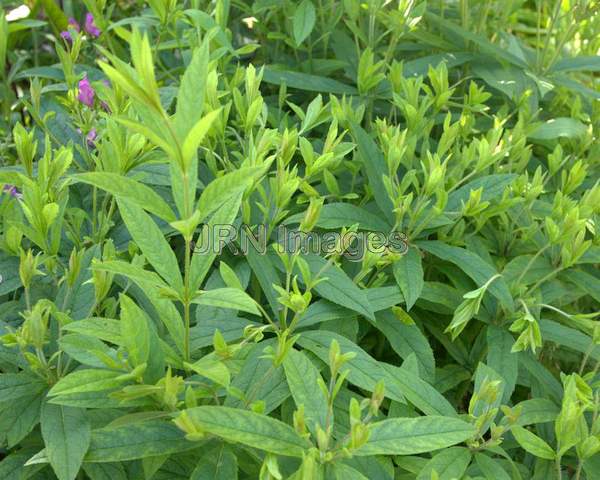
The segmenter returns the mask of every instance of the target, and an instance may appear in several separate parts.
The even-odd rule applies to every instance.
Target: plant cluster
[[[600,86],[600,4],[595,0],[457,0],[301,0],[113,0],[5,2],[0,18],[0,431],[1,479],[115,480],[242,479],[279,480],[600,479],[600,225]],[[285,248],[277,232],[282,228],[335,243],[318,252]],[[266,248],[241,248],[242,236],[223,238],[222,227],[262,235]],[[395,235],[402,239],[404,250],[381,240]],[[358,259],[346,254],[366,237]]]

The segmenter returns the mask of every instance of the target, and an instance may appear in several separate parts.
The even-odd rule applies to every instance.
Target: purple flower
[[[18,190],[16,186],[9,184],[5,184],[3,188],[3,191],[8,194],[12,197],[17,199],[21,199],[22,195]]]
[[[73,18],[69,18],[68,23],[69,26],[73,28],[76,32],[80,32],[80,27],[76,20]],[[73,41],[71,34],[68,30],[67,30],[60,32],[60,36],[66,41],[71,42]]]
[[[84,28],[85,30],[91,37],[96,38],[100,36],[100,29],[96,26],[94,22],[94,18],[92,14],[88,12],[86,15],[85,20]]]
[[[89,131],[85,137],[87,144],[90,148],[94,148],[95,146],[95,140],[97,136],[97,132],[95,128],[92,127]],[[79,128],[77,128],[77,131],[80,135],[83,134],[82,130]]]
[[[78,100],[85,105],[92,107],[94,103],[95,92],[86,76],[80,81],[78,85],[79,89]]]
[[[92,128],[88,133],[86,137],[86,140],[89,147],[92,148],[96,145],[95,144],[94,142],[97,136],[97,132],[95,128]]]

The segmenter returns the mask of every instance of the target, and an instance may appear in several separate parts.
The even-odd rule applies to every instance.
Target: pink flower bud
[[[92,107],[94,103],[95,92],[86,76],[80,81],[78,85],[79,89],[78,100],[85,105]]]

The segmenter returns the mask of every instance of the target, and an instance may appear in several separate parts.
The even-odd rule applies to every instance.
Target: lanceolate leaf
[[[203,431],[220,437],[230,442],[240,443],[247,446],[280,455],[300,457],[309,446],[308,442],[298,435],[292,427],[280,421],[251,411],[217,406],[203,406],[186,410],[189,417],[199,425]]]
[[[150,333],[147,319],[145,313],[128,297],[123,294],[120,298],[121,304],[121,337],[128,354],[128,358],[134,368],[147,362],[150,355]]]
[[[109,462],[133,460],[152,456],[183,452],[201,446],[196,442],[190,442],[184,438],[184,433],[171,423],[155,421],[148,421],[141,423],[131,424],[113,428],[107,427],[93,431],[89,450],[85,458],[85,462]]]
[[[275,69],[269,66],[265,66],[263,72],[263,81],[269,83],[280,85],[284,84],[290,87],[303,90],[337,94],[341,95],[345,94],[350,95],[358,94],[356,88],[346,84],[330,78],[295,71]]]
[[[339,344],[342,352],[355,352],[356,356],[345,364],[350,370],[347,381],[371,392],[379,380],[384,380],[386,397],[401,402],[405,402],[405,397],[419,409],[425,413],[435,415],[457,415],[448,401],[431,386],[416,375],[404,369],[375,360],[362,349],[341,335],[325,331],[304,332],[298,341],[302,346],[310,350],[324,361],[328,362],[328,353],[331,341],[335,339]]]
[[[415,248],[409,248],[406,254],[402,255],[398,261],[394,263],[393,271],[396,281],[400,287],[406,303],[407,312],[411,309],[420,295],[424,285],[424,276],[419,253]]]
[[[314,26],[316,18],[315,8],[310,0],[303,0],[297,7],[294,13],[293,20],[292,19],[294,39],[297,45],[300,45],[310,34]]]
[[[487,331],[487,341],[488,345],[487,364],[503,377],[504,383],[503,404],[511,397],[516,383],[518,372],[518,355],[511,352],[512,347],[514,343],[514,338],[507,330],[490,324]]]
[[[416,480],[430,480],[433,472],[435,471],[439,478],[462,478],[471,460],[471,453],[467,448],[461,447],[453,447],[442,450],[431,458],[419,473]]]
[[[183,287],[183,281],[174,252],[167,242],[164,236],[158,227],[150,217],[139,207],[125,200],[118,200],[119,210],[128,229],[134,240],[150,263],[155,269],[167,282],[173,288],[182,291]]]
[[[198,289],[202,283],[214,260],[222,249],[226,248],[225,241],[230,238],[227,230],[223,230],[216,226],[230,226],[237,216],[241,201],[242,193],[238,192],[239,193],[226,201],[210,219],[198,237],[198,241],[195,245],[190,268],[190,288],[194,290]]]
[[[332,475],[332,480],[366,480],[369,479],[357,470],[347,465],[341,463],[337,464],[333,463],[330,467],[328,473]]]
[[[116,196],[127,200],[168,222],[175,221],[175,216],[172,210],[162,198],[153,190],[149,187],[131,178],[108,172],[88,172],[74,175],[73,178],[77,181],[90,184],[106,191]]]
[[[349,203],[331,203],[323,206],[315,226],[324,228],[335,229],[351,226],[358,223],[359,228],[369,231],[387,233],[392,227],[378,216],[373,214],[367,210]],[[304,212],[287,218],[285,222],[287,224],[300,223],[304,216]]]
[[[38,393],[45,389],[48,386],[39,378],[22,372],[17,374],[11,373],[3,373],[0,377],[0,402],[4,403],[9,402],[17,401],[22,398]]]
[[[317,369],[303,353],[292,349],[288,354],[284,362],[284,367],[289,387],[297,407],[304,406],[305,410],[305,416],[308,427],[313,434],[316,435],[316,426],[319,425],[323,430],[327,430],[327,416],[328,412],[327,399],[317,383],[320,375]],[[333,417],[328,420],[333,424]]]
[[[475,459],[477,464],[484,474],[487,480],[510,480],[511,478],[508,473],[504,470],[497,460],[491,458],[483,453],[475,453]]]
[[[375,142],[364,129],[357,125],[351,124],[351,130],[352,134],[358,146],[358,151],[364,165],[375,200],[377,204],[388,220],[393,222],[393,206],[384,185],[383,177],[387,172],[387,168],[382,154]]]
[[[233,452],[224,443],[206,453],[200,460],[197,466],[192,473],[190,480],[236,480],[238,477],[238,470],[237,459]]]
[[[226,204],[234,199],[252,183],[260,172],[262,168],[256,167],[251,167],[247,168],[242,168],[218,178],[209,183],[203,191],[199,199],[197,207],[201,214],[201,218],[206,218],[214,212],[225,207]]]
[[[446,207],[446,212],[455,212],[460,210],[463,204],[467,202],[472,191],[482,188],[481,202],[488,201],[501,197],[503,192],[518,176],[514,174],[494,174],[479,178],[470,182],[454,191],[449,195]]]
[[[417,325],[407,325],[403,323],[390,312],[386,311],[376,315],[376,321],[374,325],[385,334],[392,347],[397,354],[404,358],[408,357],[411,353],[415,353],[424,380],[432,382],[435,376],[435,362],[433,352],[426,337],[423,334]]]
[[[110,389],[121,386],[124,380],[118,378],[125,372],[120,372],[108,370],[92,369],[81,369],[73,372],[59,380],[50,390],[49,395],[64,395],[73,393],[96,392]]]
[[[553,460],[555,456],[555,454],[551,447],[543,440],[539,437],[525,428],[518,426],[513,426],[511,431],[518,443],[527,451],[535,456],[546,459]]]
[[[239,392],[243,392],[241,399],[239,394],[229,394],[225,401],[225,406],[241,408],[247,408],[257,402],[264,404],[264,413],[269,413],[279,406],[284,400],[290,396],[290,392],[285,375],[283,367],[274,365],[271,359],[265,357],[265,347],[274,346],[272,342],[268,341],[252,346],[241,369],[231,384]]]
[[[327,265],[328,261],[317,255],[313,254],[309,254],[304,257],[310,268],[312,275],[314,276],[321,272],[320,278],[328,279],[318,284],[315,289],[319,295],[333,302],[356,312],[370,319],[374,319],[374,313],[372,308],[364,291],[354,284],[344,271],[335,265],[331,264]]]
[[[78,473],[84,457],[90,444],[91,432],[91,427],[86,415],[85,410],[47,403],[42,407],[41,422],[41,428],[47,455],[51,465],[59,480],[74,480]]]
[[[193,302],[199,305],[203,305],[230,309],[239,310],[257,315],[261,314],[254,300],[247,293],[235,288],[220,288],[203,292],[197,297],[195,298]]]
[[[204,100],[206,85],[206,78],[208,73],[209,55],[208,41],[206,40],[193,52],[192,59],[183,76],[181,82],[178,92],[177,109],[175,119],[175,129],[180,139],[184,139],[191,128],[202,116],[204,105]]]
[[[409,455],[436,450],[460,443],[472,437],[476,431],[474,426],[456,418],[429,416],[414,418],[393,418],[374,423],[370,428],[370,434],[369,441],[355,453],[358,455]]]
[[[496,270],[474,253],[462,248],[451,246],[438,241],[420,241],[418,245],[435,256],[455,264],[474,280],[478,286],[485,284],[490,278],[497,274]],[[514,302],[506,284],[502,278],[498,278],[488,287],[488,291],[497,298],[507,309],[512,310],[514,307]]]

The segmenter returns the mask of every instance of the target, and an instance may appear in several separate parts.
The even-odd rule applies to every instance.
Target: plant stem
[[[191,253],[191,242],[190,238],[185,238],[184,279],[184,300],[183,304],[184,310],[184,361],[190,361],[190,306],[191,302],[190,287],[190,275]]]

